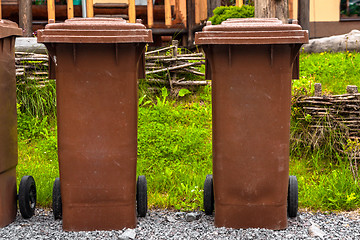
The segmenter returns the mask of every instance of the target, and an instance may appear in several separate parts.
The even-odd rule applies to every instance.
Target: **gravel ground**
[[[0,229],[0,239],[129,239],[207,239],[360,239],[360,214],[355,212],[338,214],[332,213],[326,214],[320,213],[300,212],[297,218],[289,219],[289,226],[287,230],[277,231],[262,229],[240,229],[240,230],[221,228],[217,228],[213,226],[214,216],[207,216],[200,212],[184,213],[186,212],[173,212],[165,210],[150,211],[145,218],[140,218],[136,229],[126,229],[119,231],[68,232],[62,231],[61,221],[53,219],[52,212],[42,209],[36,209],[36,215],[29,220],[22,219],[19,214],[15,222],[4,228]]]

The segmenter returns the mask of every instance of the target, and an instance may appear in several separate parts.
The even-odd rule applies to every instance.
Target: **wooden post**
[[[67,0],[67,18],[69,19],[74,18],[73,2],[73,0]]]
[[[187,37],[188,37],[187,42],[187,47],[191,48],[194,44],[194,40],[193,31],[195,23],[195,1],[193,0],[186,0],[186,9],[187,19],[187,23],[186,25],[188,34]]]
[[[256,0],[254,1],[255,5],[255,17],[258,18],[273,18],[275,17],[279,19],[284,23],[288,23],[288,7],[287,0]]]
[[[175,0],[174,11],[174,15],[175,15],[174,17],[176,20],[181,18],[180,15],[180,11],[179,13],[180,9],[180,0]]]
[[[289,8],[289,19],[294,19],[294,14],[293,13],[294,9],[293,0],[289,0],[288,2]]]
[[[48,18],[48,23],[54,23],[55,21],[55,0],[47,0],[47,4]]]
[[[1,0],[0,1],[0,19],[2,19],[2,13],[1,4]]]
[[[153,0],[147,0],[147,12],[148,26],[150,29],[153,25]]]
[[[200,24],[200,0],[195,0],[195,24]]]
[[[90,17],[94,17],[93,4],[93,0],[86,0],[86,1],[87,17],[92,18]]]
[[[23,36],[27,37],[31,37],[32,35],[32,1],[30,0],[20,0],[19,3],[19,25],[23,30]]]
[[[243,6],[243,0],[236,0],[236,6],[241,7]]]
[[[166,0],[164,1],[165,3],[165,25],[167,26],[171,26],[172,23],[171,18],[172,18],[171,13],[171,5],[170,0]]]
[[[130,23],[135,23],[136,19],[136,13],[135,4],[135,0],[129,0],[128,12],[129,20]]]
[[[299,23],[305,31],[306,30],[310,30],[309,23],[309,0],[298,0],[298,17]]]
[[[209,19],[208,18],[207,14],[208,10],[208,7],[207,0],[201,0],[200,9],[200,19],[201,21]]]

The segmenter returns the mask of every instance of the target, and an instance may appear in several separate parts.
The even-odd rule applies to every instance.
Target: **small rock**
[[[136,235],[136,233],[135,229],[126,229],[124,233],[123,232],[119,239],[122,240],[131,240],[135,239]]]
[[[309,235],[312,237],[321,237],[321,238],[325,236],[325,233],[321,230],[320,229],[318,225],[313,223],[312,224],[309,228],[308,231],[309,231]]]
[[[176,212],[175,214],[175,218],[178,219],[179,219],[185,216],[187,214],[184,212]]]
[[[190,222],[200,219],[201,215],[200,213],[194,212],[189,212],[191,213],[187,213],[185,216],[185,220],[188,222]]]
[[[165,219],[169,222],[176,222],[176,219],[174,217],[170,216],[166,216]]]
[[[305,226],[311,226],[312,224],[308,221],[307,221],[302,225]]]

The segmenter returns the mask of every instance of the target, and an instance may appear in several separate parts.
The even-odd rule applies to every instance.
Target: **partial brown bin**
[[[58,132],[58,150],[60,178],[55,180],[53,191],[53,208],[55,218],[63,218],[63,229],[69,231],[108,230],[115,230],[135,227],[137,222],[136,209],[139,216],[145,216],[147,209],[146,180],[144,176],[140,176],[136,185],[137,143],[137,89],[138,67],[147,42],[152,42],[151,30],[147,30],[144,25],[136,23],[127,23],[122,19],[95,18],[78,19],[74,18],[63,23],[48,24],[45,29],[38,32],[38,41],[45,44],[56,65],[57,110]]]
[[[17,121],[16,98],[15,51],[15,38],[22,35],[22,31],[16,23],[6,20],[0,20],[0,227],[4,227],[15,220],[17,209],[17,197],[16,168],[18,161],[17,134]],[[35,184],[31,176],[24,176],[21,180],[19,192],[19,206],[23,217],[28,218],[34,214],[36,199],[36,191]]]
[[[196,33],[195,43],[202,46],[205,52],[212,78],[213,130],[213,176],[208,174],[204,186],[204,206],[206,214],[212,214],[215,207],[215,225],[219,227],[283,229],[287,227],[287,216],[294,217],[297,213],[298,202],[297,181],[295,176],[289,176],[289,154],[291,87],[292,68],[294,60],[302,44],[308,42],[308,32],[303,30],[296,24],[284,24],[276,19],[255,19],[228,20],[219,25],[208,25],[200,32]]]

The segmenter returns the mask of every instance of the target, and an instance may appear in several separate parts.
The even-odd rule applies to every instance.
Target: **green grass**
[[[148,185],[150,189],[149,204],[155,207],[174,207],[177,209],[194,209],[199,208],[202,204],[202,194],[203,182],[206,175],[212,173],[211,114],[211,103],[207,102],[201,104],[197,102],[193,103],[179,104],[174,101],[169,101],[164,97],[155,105],[148,107],[140,107],[139,111],[138,144],[138,173],[147,175]]]
[[[315,154],[313,156],[304,159],[298,158],[293,158],[290,163],[290,175],[297,175],[299,186],[299,206],[302,208],[325,211],[335,211],[353,210],[360,207],[360,190],[358,184],[354,182],[352,174],[349,168],[349,163],[344,159],[339,159],[338,163],[329,162],[323,159],[321,155]]]
[[[40,139],[29,142],[24,140],[19,140],[18,146],[19,152],[19,160],[17,168],[17,175],[18,185],[19,185],[21,177],[27,175],[32,175],[35,180],[37,188],[37,197],[38,205],[45,207],[50,207],[52,202],[52,193],[53,183],[55,178],[59,176],[59,171],[57,153],[57,147],[56,130],[52,130],[49,137],[47,138]]]
[[[353,52],[342,52],[340,53],[320,53],[310,54],[304,53],[300,55],[300,73],[301,79],[293,81],[295,86],[306,85],[308,91],[312,92],[314,89],[309,90],[309,86],[313,86],[314,83],[321,83],[324,91],[330,94],[341,94],[346,92],[346,85],[355,85],[360,86],[360,54]]]
[[[211,110],[211,87],[198,88],[194,94],[189,94],[175,100],[170,98],[167,91],[163,89],[158,96],[146,91],[146,87],[140,85],[140,91],[138,129],[138,174],[145,174],[148,180],[149,206],[155,208],[172,208],[186,210],[202,209],[202,189],[205,176],[212,173]],[[290,174],[297,175],[299,183],[299,195],[300,207],[315,210],[352,210],[360,207],[360,192],[358,184],[353,179],[348,160],[332,149],[330,132],[326,139],[316,150],[304,141],[292,149],[290,165]],[[28,99],[27,101],[21,100],[18,109],[19,149],[19,163],[17,168],[18,182],[23,175],[29,174],[33,175],[37,183],[39,205],[47,207],[51,205],[52,184],[58,173],[55,114],[52,107],[28,107],[32,106],[40,106],[38,101],[43,101],[43,106],[52,106],[55,94],[54,85],[42,89],[32,88],[33,95],[26,93],[26,98],[18,94],[19,99]],[[356,72],[349,72],[354,62],[360,57],[358,53],[326,54],[301,54],[301,71],[302,79],[294,81],[294,92],[303,93],[309,92],[309,86],[316,82],[322,82],[326,91],[334,93],[341,93],[350,84],[357,84]],[[298,131],[301,123],[293,118],[292,125],[292,132]],[[338,67],[327,67],[327,71],[320,70],[319,65],[326,66],[338,62]],[[349,81],[343,79],[342,72],[346,72]],[[51,97],[49,104],[42,100]],[[337,81],[332,80],[329,76],[336,76]],[[306,128],[300,131],[306,132]]]

